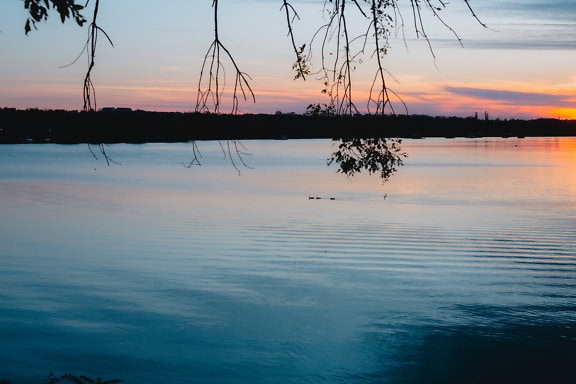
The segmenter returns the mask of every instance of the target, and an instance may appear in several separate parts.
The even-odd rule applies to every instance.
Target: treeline
[[[223,115],[192,113],[136,111],[110,108],[97,112],[28,109],[23,111],[4,107],[0,112],[0,143],[8,144],[21,143],[135,143],[158,142],[184,142],[194,140],[335,138],[370,137],[418,138],[433,137],[491,137],[576,136],[576,120],[542,119],[527,120],[513,119],[493,119],[473,117],[436,117],[421,115],[378,116],[370,115],[342,116],[315,116],[291,114],[265,114]]]

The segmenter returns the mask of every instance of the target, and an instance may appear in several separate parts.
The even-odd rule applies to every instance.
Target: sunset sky
[[[572,0],[471,0],[470,4],[488,28],[484,28],[472,18],[464,1],[452,1],[442,13],[447,23],[455,29],[462,40],[463,46],[433,18],[426,20],[434,54],[432,55],[425,41],[415,39],[408,8],[404,11],[405,39],[400,34],[391,40],[391,48],[384,65],[392,77],[388,79],[390,87],[401,96],[411,114],[470,116],[476,112],[502,118],[532,118],[539,117],[576,118],[576,2]],[[113,49],[101,36],[93,80],[96,88],[98,108],[111,106],[164,111],[194,111],[197,83],[203,58],[212,40],[211,0],[101,0],[99,24],[114,41]],[[81,52],[87,37],[87,28],[80,28],[72,22],[62,25],[57,14],[26,36],[23,30],[27,15],[20,0],[0,0],[0,107],[66,109],[82,109],[82,83],[87,64],[84,56],[68,67]],[[220,39],[232,53],[242,70],[251,76],[257,103],[242,103],[239,110],[246,113],[303,112],[308,104],[328,102],[321,93],[322,83],[312,78],[294,81],[291,67],[294,61],[280,0],[222,0]],[[291,0],[302,18],[295,22],[297,43],[307,43],[315,29],[322,24],[322,0]],[[365,99],[374,71],[374,63],[367,57],[355,72],[354,94],[359,109],[365,109]]]

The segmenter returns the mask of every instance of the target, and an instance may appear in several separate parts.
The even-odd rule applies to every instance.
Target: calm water
[[[240,167],[240,177],[215,143],[199,143],[203,166],[188,169],[181,164],[192,160],[191,144],[112,145],[107,151],[121,166],[94,159],[86,145],[0,145],[0,378],[24,384],[45,383],[50,372],[124,379],[123,383],[576,383],[576,138],[432,140],[404,141],[409,158],[387,184],[374,177],[345,178],[324,162],[332,149],[330,141],[246,141],[248,169]]]

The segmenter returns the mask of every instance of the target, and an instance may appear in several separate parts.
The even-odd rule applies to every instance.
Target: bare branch
[[[489,27],[479,19],[479,18],[470,4],[469,0],[463,0],[467,6],[472,15],[482,27],[487,28]]]
[[[220,109],[225,88],[225,81],[226,79],[223,60],[226,59],[231,63],[234,70],[235,78],[232,96],[232,114],[238,113],[239,109],[239,100],[240,96],[246,101],[250,98],[254,102],[256,101],[254,93],[250,85],[251,77],[240,69],[231,53],[221,41],[219,37],[218,10],[218,0],[213,0],[214,38],[207,51],[204,58],[198,83],[197,98],[195,110],[198,112],[207,112],[220,113]]]

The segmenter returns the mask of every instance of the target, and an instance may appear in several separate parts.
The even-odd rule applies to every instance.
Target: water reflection
[[[391,372],[382,372],[382,377],[362,381],[367,382],[383,382],[425,383],[570,383],[576,376],[576,370],[572,363],[576,357],[574,349],[575,332],[570,324],[549,326],[513,324],[496,329],[483,327],[453,327],[445,329],[420,330],[424,335],[418,346],[411,345],[401,349],[400,359],[406,362]]]
[[[238,177],[212,142],[203,146],[204,166],[187,170],[181,165],[191,149],[186,144],[109,147],[110,152],[123,166],[102,166],[81,146],[4,146],[0,152],[0,322],[0,378],[25,383],[42,383],[49,372],[86,374],[93,377],[122,378],[126,382],[396,383],[520,382],[534,378],[546,382],[567,382],[575,376],[576,333],[572,324],[576,310],[576,209],[571,180],[576,164],[556,159],[566,158],[564,140],[522,139],[525,152],[519,152],[509,139],[431,140],[406,141],[403,148],[410,154],[404,167],[385,184],[364,175],[348,179],[326,167],[325,158],[331,147],[330,141],[248,142],[252,168]],[[308,200],[309,196],[333,196],[337,199]]]

